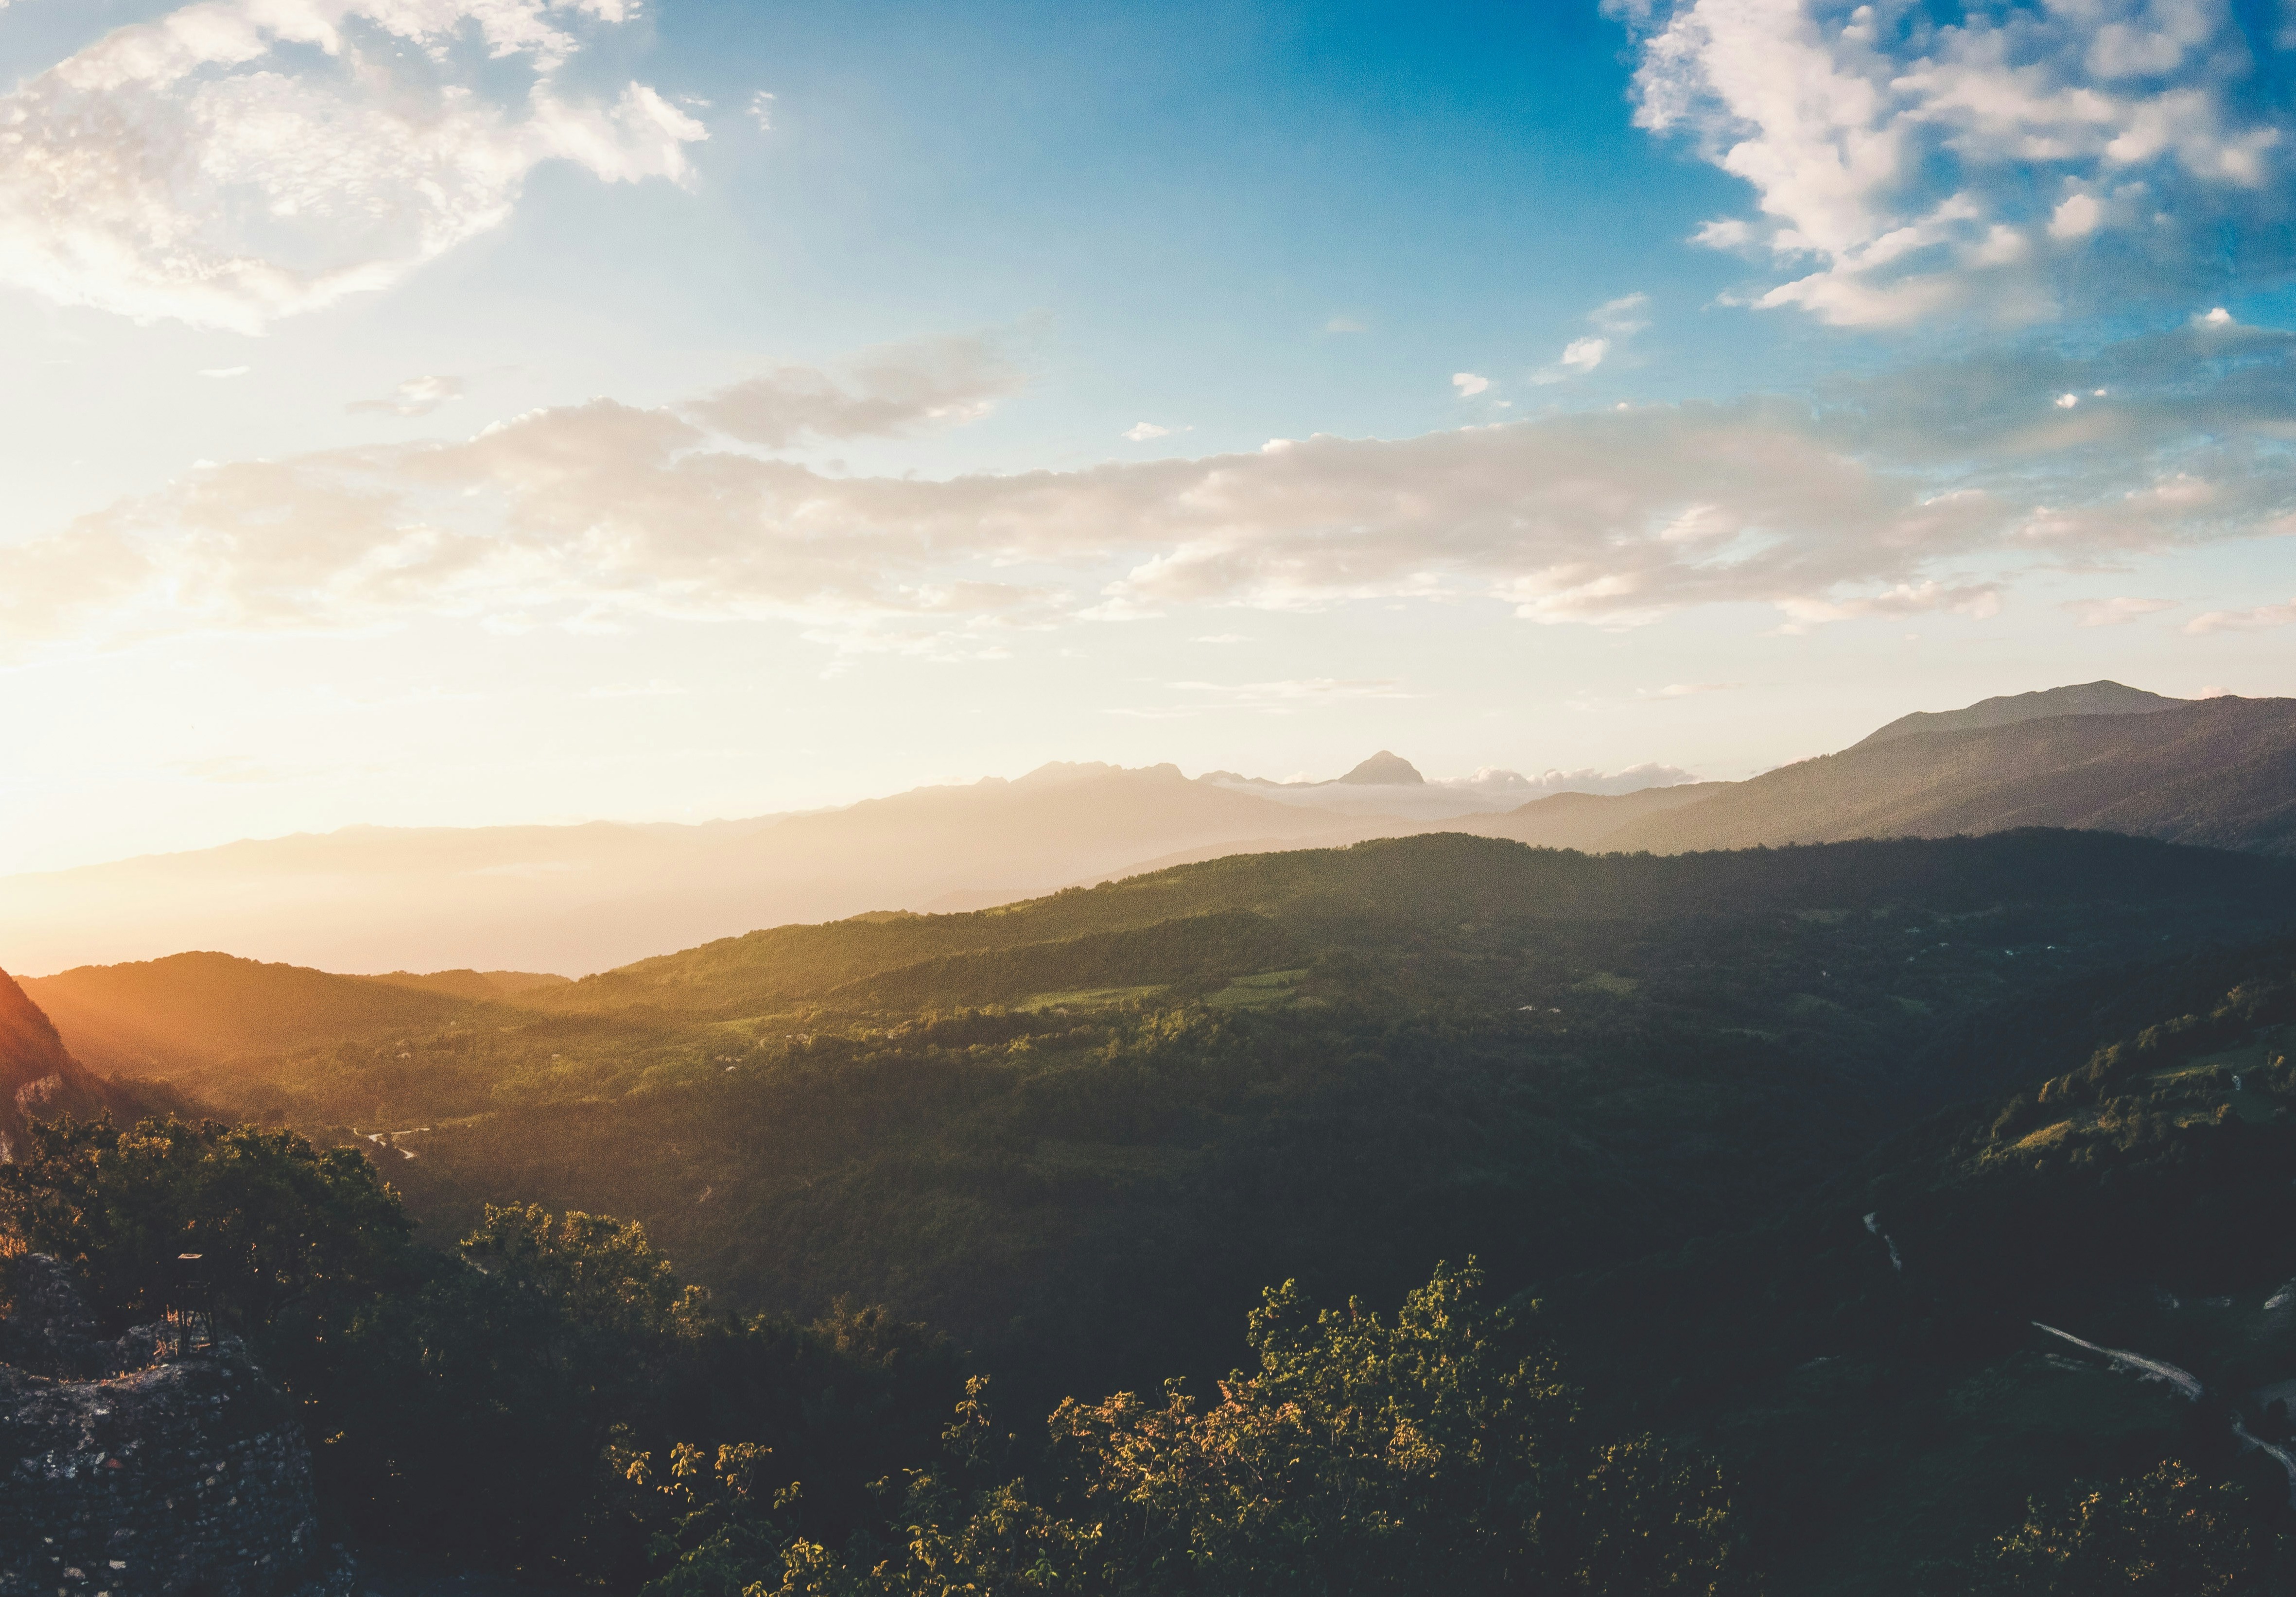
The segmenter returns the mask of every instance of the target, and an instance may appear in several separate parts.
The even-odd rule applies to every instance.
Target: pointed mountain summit
[[[1361,763],[1336,781],[1340,784],[1394,786],[1406,785],[1424,785],[1425,779],[1410,762],[1387,750],[1382,750]]]
[[[1863,747],[1918,733],[1964,731],[1997,727],[2039,718],[2070,716],[2110,716],[2153,713],[2182,707],[2193,702],[2136,689],[2106,679],[2092,683],[1991,698],[1955,711],[1911,713],[1883,725],[1853,747]]]

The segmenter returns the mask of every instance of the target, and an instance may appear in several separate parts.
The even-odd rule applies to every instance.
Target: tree
[[[1594,1445],[1582,1435],[1576,1398],[1545,1353],[1521,1347],[1508,1316],[1480,1303],[1479,1274],[1440,1267],[1390,1322],[1352,1302],[1345,1311],[1311,1313],[1293,1283],[1268,1290],[1249,1323],[1258,1371],[1233,1374],[1208,1406],[1169,1382],[1160,1403],[1121,1392],[1095,1405],[1068,1400],[1049,1419],[1052,1450],[1035,1477],[1007,1474],[977,1380],[947,1434],[942,1464],[908,1472],[886,1525],[840,1550],[799,1537],[743,1588],[721,1556],[735,1540],[726,1534],[688,1552],[682,1568],[709,1568],[716,1590],[759,1597],[952,1597],[957,1593],[1077,1593],[1080,1597],[1363,1597],[1599,1593],[1610,1597],[1721,1593],[1734,1570],[1728,1501],[1711,1466],[1678,1457],[1653,1440]],[[690,1500],[711,1526],[733,1524],[745,1494],[727,1478]],[[655,1586],[661,1597],[701,1595],[672,1577]]]
[[[2181,1461],[2169,1460],[2138,1480],[2078,1486],[2056,1504],[2031,1502],[2025,1523],[1994,1544],[1988,1560],[1994,1590],[2030,1597],[2215,1597],[2252,1590],[2261,1571],[2256,1539],[2246,1525],[2243,1496],[2232,1485],[2206,1483]]]

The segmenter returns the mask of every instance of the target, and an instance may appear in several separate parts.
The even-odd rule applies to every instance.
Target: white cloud
[[[2103,599],[2088,599],[2066,602],[2060,607],[2076,617],[2080,626],[2087,627],[2128,624],[2145,616],[2177,608],[2180,601],[2124,596]]]
[[[963,424],[986,416],[999,400],[1024,388],[1026,381],[991,340],[966,334],[878,346],[839,361],[832,370],[791,364],[782,366],[684,405],[684,414],[726,437],[770,448],[786,448],[806,434],[822,439],[898,436],[936,426]]]
[[[245,365],[228,367],[202,369],[199,374],[209,379],[226,380],[245,376],[251,371],[251,367]]]
[[[1589,315],[1588,320],[1600,330],[1614,337],[1626,338],[1646,329],[1649,324],[1645,313],[1648,304],[1648,295],[1638,291],[1617,298],[1600,306]]]
[[[1170,436],[1173,430],[1142,420],[1121,435],[1130,441],[1137,443]]]
[[[2198,635],[2220,631],[2265,629],[2296,624],[2296,599],[2287,603],[2262,606],[2244,610],[2220,610],[2206,612],[2188,622],[2184,629],[2187,634]]]
[[[1649,296],[1636,291],[1605,302],[1588,314],[1587,321],[1598,331],[1567,342],[1556,364],[1533,373],[1534,382],[1550,384],[1592,373],[1602,365],[1613,350],[1649,326],[1645,313]]]
[[[1588,336],[1574,340],[1566,346],[1561,356],[1562,366],[1580,373],[1590,373],[1600,366],[1611,347],[1607,338]]]
[[[1637,36],[1637,122],[1652,130],[1686,132],[1708,159],[1753,188],[1759,217],[1710,221],[1695,237],[1711,247],[1759,251],[1792,276],[1751,299],[1764,307],[1796,306],[1838,325],[1886,325],[1964,311],[2010,320],[2042,317],[2070,294],[2119,301],[2141,284],[2165,291],[2259,266],[2286,269],[2284,190],[2296,133],[2282,97],[2256,92],[2252,82],[2284,68],[2257,61],[2248,37],[2225,0],[1973,0],[1950,16],[1898,0],[1609,0]],[[2073,267],[2090,256],[2106,262],[2103,271]]]
[[[1390,439],[1310,437],[1247,452],[939,479],[833,475],[758,452],[806,438],[891,433],[974,415],[1017,381],[989,349],[958,340],[882,349],[829,370],[790,367],[687,405],[645,410],[603,400],[516,417],[460,441],[394,445],[220,465],[84,518],[48,538],[0,547],[0,653],[59,642],[91,646],[189,631],[364,628],[437,615],[500,627],[608,627],[631,617],[789,619],[843,650],[984,659],[1012,629],[1147,617],[1200,606],[1300,610],[1357,602],[1505,604],[1532,621],[1626,626],[1704,604],[1770,604],[1794,631],[1832,621],[1997,608],[2006,569],[2296,528],[2296,471],[2283,443],[2296,406],[2295,336],[2238,328],[2184,328],[2076,359],[2027,352],[1939,364],[1847,388],[1827,410],[1774,400],[1609,409]],[[2048,397],[2101,387],[2112,400],[2061,413]]]
[[[461,378],[450,375],[428,375],[400,382],[388,397],[354,402],[346,407],[351,413],[382,413],[409,418],[426,416],[463,396],[464,385]]]
[[[1669,700],[1695,696],[1711,692],[1742,689],[1745,684],[1742,683],[1693,683],[1690,684],[1671,684],[1657,689],[1642,691],[1638,696],[1653,699]]]
[[[1488,378],[1471,373],[1455,373],[1450,380],[1460,398],[1472,397],[1486,392],[1492,385]]]
[[[1657,763],[1644,763],[1614,773],[1588,766],[1569,771],[1552,767],[1534,777],[1498,767],[1483,767],[1468,778],[1433,779],[1430,787],[1465,790],[1510,806],[1559,793],[1618,795],[1701,780],[1685,768]]]
[[[777,95],[772,92],[759,91],[751,97],[749,106],[749,114],[762,131],[772,131],[774,125],[773,119],[776,107]]]
[[[637,82],[604,103],[561,97],[555,76],[592,32],[626,20],[628,0],[199,0],[154,21],[121,28],[0,97],[0,280],[62,303],[254,333],[269,322],[388,285],[507,217],[529,171],[545,160],[570,160],[609,182],[688,176],[684,145],[706,135],[700,125]],[[522,73],[523,90],[506,98],[499,86]]]

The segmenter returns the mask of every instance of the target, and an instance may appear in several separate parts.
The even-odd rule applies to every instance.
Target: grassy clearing
[[[1637,990],[1638,983],[1636,979],[1604,971],[1598,971],[1576,983],[1573,990],[1603,994],[1621,998],[1630,996]]]
[[[1112,1007],[1133,1002],[1144,1002],[1164,992],[1166,988],[1162,984],[1086,990],[1046,993],[1029,997],[1013,1007],[1025,1012],[1034,1013],[1054,1009],[1093,1009]]]
[[[1266,1007],[1294,1001],[1296,984],[1308,974],[1306,968],[1262,973],[1234,979],[1227,987],[1205,1000],[1210,1006],[1226,1009]]]

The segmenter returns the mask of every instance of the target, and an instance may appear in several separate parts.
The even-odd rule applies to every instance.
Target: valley
[[[2032,827],[1709,849],[1580,852],[1488,833],[1524,811],[1454,817],[1447,830],[1183,862],[975,910],[886,912],[742,932],[573,979],[501,967],[357,976],[204,952],[23,979],[10,1067],[73,1116],[202,1115],[316,1151],[333,1180],[373,1183],[410,1237],[393,1286],[330,1335],[413,1337],[488,1383],[500,1315],[437,1272],[458,1257],[539,1283],[567,1351],[570,1462],[621,1435],[774,1443],[821,1504],[756,1536],[863,1536],[873,1522],[859,1470],[920,1460],[960,1372],[992,1382],[1001,1414],[1023,1421],[1085,1394],[1227,1390],[1264,1347],[1240,1335],[1265,1290],[1377,1307],[1419,1301],[1462,1265],[1568,1367],[1586,1434],[1644,1438],[1726,1484],[1733,1565],[1780,1597],[1964,1593],[2055,1493],[2177,1462],[2240,1496],[2243,1545],[2270,1558],[2285,1512],[2296,1304],[2296,865],[2260,831],[2243,852],[2097,828]],[[2112,771],[2138,733],[2186,749],[2202,718],[2276,716],[2213,702],[1898,730],[1833,758],[1921,763],[1932,795],[2005,770],[2001,746]],[[459,1465],[406,1477],[381,1458],[398,1353],[348,1373],[272,1330],[273,1355],[357,1445],[319,1474],[357,1533],[387,1548]],[[466,1526],[455,1556],[545,1579],[635,1578],[645,1557],[617,1525],[668,1522],[569,1476],[586,1529],[531,1503],[512,1542]],[[879,1358],[875,1419],[840,1444],[775,1383]],[[1728,790],[1542,798],[1529,807],[1636,806],[1635,825],[1689,824]],[[85,1157],[28,1118],[0,1198]],[[611,1344],[652,1373],[609,1389],[580,1373]],[[520,1397],[472,1460],[534,1444]],[[745,1430],[693,1404],[733,1380]],[[65,1210],[15,1209],[35,1233]]]

